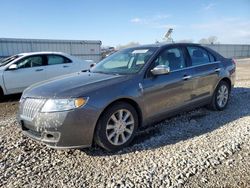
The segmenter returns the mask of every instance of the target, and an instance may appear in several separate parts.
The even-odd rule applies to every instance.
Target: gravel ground
[[[249,104],[250,100],[250,60],[242,60],[239,64],[237,70],[238,73],[236,85],[232,92],[232,96],[227,109],[221,112],[210,111],[205,108],[200,108],[190,112],[183,113],[175,117],[166,120],[150,128],[139,133],[132,145],[117,153],[108,153],[99,148],[86,149],[82,150],[56,150],[48,148],[23,136],[20,131],[16,126],[15,114],[18,106],[18,96],[9,96],[0,106],[0,187],[250,187],[250,108]]]

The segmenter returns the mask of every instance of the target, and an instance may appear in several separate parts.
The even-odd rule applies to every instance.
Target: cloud
[[[154,20],[158,20],[165,19],[171,17],[171,15],[167,14],[158,14],[154,16]]]
[[[178,28],[182,27],[180,25],[170,24],[158,24],[160,25],[156,25],[155,28],[164,29],[175,28],[179,27]]]
[[[143,18],[135,17],[130,20],[131,23],[135,24],[139,24],[144,25],[153,26],[158,25],[163,23],[161,22],[165,22],[170,16],[171,18],[171,15],[165,14],[157,14],[149,18]]]
[[[237,18],[225,18],[223,19],[219,19],[212,22],[195,24],[191,25],[191,30],[195,30],[199,32],[200,33],[205,33],[209,36],[213,35],[218,37],[218,41],[222,43],[250,43],[250,21],[248,20]],[[206,36],[205,36],[203,37],[208,37]]]
[[[130,20],[130,22],[135,23],[141,23],[142,21],[142,19],[138,18],[134,18]]]
[[[205,5],[203,9],[205,10],[209,10],[215,7],[217,5],[214,3],[210,3],[206,5]]]

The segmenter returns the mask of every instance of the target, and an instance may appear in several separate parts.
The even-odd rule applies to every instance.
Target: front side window
[[[96,66],[91,69],[91,72],[102,73],[106,73],[129,74],[133,74],[139,72],[144,65],[146,64],[149,59],[157,49],[158,48],[131,48],[129,49],[122,50],[118,52],[117,52],[101,61]]]
[[[171,49],[167,49],[161,52],[157,59],[156,59],[154,63],[154,67],[158,66],[159,65],[165,65],[169,67],[170,69],[170,71],[178,70],[183,68],[186,67],[184,56],[181,49],[177,48],[169,48]]]
[[[206,64],[210,62],[210,61],[207,51],[202,48],[194,46],[195,47],[191,46],[193,47],[187,47],[187,49],[192,61],[192,65],[195,66]]]
[[[71,61],[62,56],[58,55],[49,55],[47,56],[48,60],[48,65],[56,65],[61,64],[68,63]]]
[[[17,67],[20,68],[28,68],[32,67],[43,66],[43,60],[42,56],[33,56],[25,58],[24,58],[17,63]]]

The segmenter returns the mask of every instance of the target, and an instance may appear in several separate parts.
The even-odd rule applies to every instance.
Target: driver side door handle
[[[217,68],[216,67],[215,72],[220,72],[221,68]]]
[[[45,70],[43,69],[37,69],[34,71],[39,72]]]
[[[187,80],[191,78],[193,76],[188,75],[184,75],[183,78],[183,80]]]

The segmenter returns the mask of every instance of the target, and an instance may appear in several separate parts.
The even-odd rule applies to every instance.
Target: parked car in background
[[[52,147],[61,148],[90,147],[94,142],[108,151],[118,150],[128,145],[132,140],[138,128],[148,125],[166,118],[181,111],[205,105],[209,105],[213,110],[221,110],[225,109],[228,103],[230,91],[234,85],[235,77],[235,64],[233,60],[225,58],[208,48],[193,44],[154,44],[125,49],[115,53],[101,61],[87,72],[83,72],[76,74],[67,75],[58,79],[54,79],[40,84],[34,85],[24,91],[23,95],[20,102],[20,109],[18,117],[22,131],[26,135],[34,139],[42,142]]]
[[[12,56],[5,59],[0,62],[0,98],[4,95],[19,93],[23,92],[24,89],[35,83],[39,82],[55,77],[83,70],[88,69],[93,62],[88,60],[88,61],[81,60],[67,54],[58,52],[33,52],[31,53],[23,53]]]

